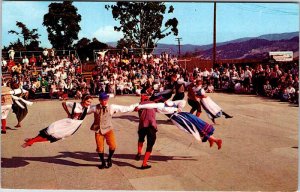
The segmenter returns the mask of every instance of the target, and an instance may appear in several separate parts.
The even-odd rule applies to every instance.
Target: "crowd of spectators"
[[[30,92],[31,98],[35,98],[40,93],[47,97],[54,98],[63,98],[70,97],[79,98],[86,93],[97,95],[103,91],[117,95],[130,94],[139,95],[146,92],[148,88],[152,87],[155,92],[160,92],[167,88],[173,74],[177,74],[177,80],[181,80],[187,82],[198,79],[203,81],[203,85],[206,91],[211,93],[217,91],[233,92],[239,94],[254,94],[267,97],[298,104],[299,82],[299,64],[294,62],[286,63],[262,64],[239,66],[232,64],[224,64],[214,68],[202,70],[196,67],[189,72],[179,64],[176,57],[164,52],[158,56],[145,54],[140,57],[136,57],[132,55],[122,55],[105,53],[108,51],[99,52],[89,81],[82,77],[79,61],[74,55],[68,56],[55,56],[54,51],[50,54],[46,49],[36,58],[33,54],[29,59],[25,56],[18,61],[11,57],[7,63],[2,57],[2,71],[6,71],[11,74],[11,80],[7,81],[3,78],[3,83],[14,88],[22,87]]]
[[[87,87],[82,78],[81,72],[81,68],[79,60],[73,55],[63,55],[61,56],[55,55],[54,51],[50,51],[46,48],[41,54],[36,57],[33,53],[29,59],[25,54],[21,59],[14,58],[14,53],[9,52],[8,62],[2,57],[2,85],[10,87],[14,89],[18,88],[22,88],[29,91],[29,98],[34,99],[38,97],[49,98],[60,98],[75,97],[77,92]]]
[[[149,87],[153,87],[156,92],[164,90],[168,86],[172,74],[177,74],[177,79],[188,82],[192,79],[196,80],[198,79],[203,80],[203,84],[206,92],[222,91],[229,92],[233,92],[239,94],[255,94],[261,96],[273,98],[282,101],[287,101],[298,104],[299,82],[298,76],[299,74],[299,67],[298,63],[292,62],[287,63],[261,64],[238,66],[234,64],[224,64],[218,67],[202,70],[196,67],[192,72],[186,71],[177,61],[176,57],[164,53],[160,56],[144,55],[140,58],[120,59],[120,57],[110,56],[107,55],[103,57],[99,55],[96,66],[92,73],[92,78],[90,82],[90,93],[97,94],[102,91],[117,94],[140,94],[145,92]]]
[[[209,71],[206,68],[202,71],[197,68],[194,69],[193,75],[202,78],[207,86],[208,92],[212,92],[216,89],[240,94],[244,93],[249,94],[255,94],[261,96],[273,98],[282,101],[287,101],[293,103],[298,103],[299,87],[299,65],[298,63],[290,62],[291,63],[271,64],[273,65],[267,64],[264,65],[260,64],[251,67],[247,65],[244,67],[241,66],[237,67],[234,64],[230,65],[226,64],[216,68]]]

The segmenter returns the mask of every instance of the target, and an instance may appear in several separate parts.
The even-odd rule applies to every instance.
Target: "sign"
[[[275,52],[269,52],[269,56],[273,58],[276,61],[293,61],[293,52],[291,51],[279,51]]]

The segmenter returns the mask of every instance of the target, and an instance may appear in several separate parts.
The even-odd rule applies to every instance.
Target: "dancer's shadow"
[[[150,159],[148,160],[157,161],[162,161],[179,160],[184,160],[195,161],[197,160],[189,156],[167,156],[155,155],[151,155]],[[136,155],[134,154],[116,154],[115,153],[114,158],[123,159],[134,159]]]
[[[16,128],[6,127],[7,130],[18,130],[18,128]]]
[[[113,118],[123,119],[135,122],[139,122],[139,117],[132,115],[124,115],[120,116],[114,116]],[[157,124],[162,124],[173,125],[173,124],[170,120],[166,119],[162,119],[164,120],[156,120]]]
[[[172,125],[174,125],[171,120],[167,119],[162,119],[164,120],[158,120],[156,121],[158,125],[159,124]]]
[[[139,118],[137,116],[131,115],[123,115],[121,116],[115,116],[112,118],[124,119],[135,122],[139,122]]]
[[[30,161],[42,162],[56,164],[76,167],[80,166],[87,167],[94,167],[99,165],[100,163],[97,153],[81,152],[60,152],[60,154],[55,156],[45,157],[23,157],[1,158],[1,167],[4,168],[13,168],[24,167],[30,164]],[[113,157],[113,163],[118,166],[129,166],[135,168],[139,168],[127,162],[126,162],[115,160],[118,159],[129,159],[133,160],[135,156],[134,154],[115,154]],[[158,161],[179,160],[196,160],[189,157],[183,156],[160,156],[155,155],[151,156],[151,161]],[[94,162],[92,163],[79,163],[69,160],[65,159],[68,158],[87,161],[90,162]]]

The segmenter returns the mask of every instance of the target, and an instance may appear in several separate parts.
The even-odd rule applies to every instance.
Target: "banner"
[[[275,52],[269,52],[269,56],[273,58],[274,60],[279,61],[293,61],[293,52],[291,51],[277,51]]]

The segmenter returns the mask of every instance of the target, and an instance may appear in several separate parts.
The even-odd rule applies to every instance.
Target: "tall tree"
[[[92,41],[89,39],[85,37],[81,39],[73,46],[77,51],[78,54],[81,60],[86,59],[86,57],[90,57],[88,58],[92,59],[94,58],[93,54],[93,50],[106,49],[108,48],[108,45],[99,41],[95,38],[92,39]]]
[[[72,45],[73,41],[78,39],[78,34],[81,29],[80,25],[79,27],[79,23],[81,20],[81,15],[77,13],[77,7],[73,6],[71,1],[65,1],[62,3],[51,3],[49,6],[49,11],[48,13],[44,15],[44,18],[43,25],[47,27],[48,37],[49,40],[53,47],[57,49],[67,49],[72,47]]]
[[[169,19],[163,24],[164,14],[166,14],[166,7],[165,3],[161,2],[117,2],[116,5],[106,5],[105,8],[112,11],[113,18],[120,21],[120,26],[116,26],[113,28],[117,31],[122,31],[124,35],[124,39],[122,42],[132,43],[131,45],[134,47],[138,47],[143,48],[148,47],[152,48],[155,47],[158,41],[173,33],[176,37],[178,34],[178,28],[177,30],[178,20],[175,18]],[[167,13],[173,13],[174,9],[173,6],[170,6]]]
[[[37,41],[40,35],[37,33],[37,29],[35,29],[29,30],[26,25],[21,22],[17,21],[16,22],[16,26],[18,26],[21,30],[21,32],[19,32],[12,30],[8,31],[8,33],[15,34],[18,36],[23,38],[23,46],[26,47],[28,41],[32,42],[36,42],[38,43]]]

